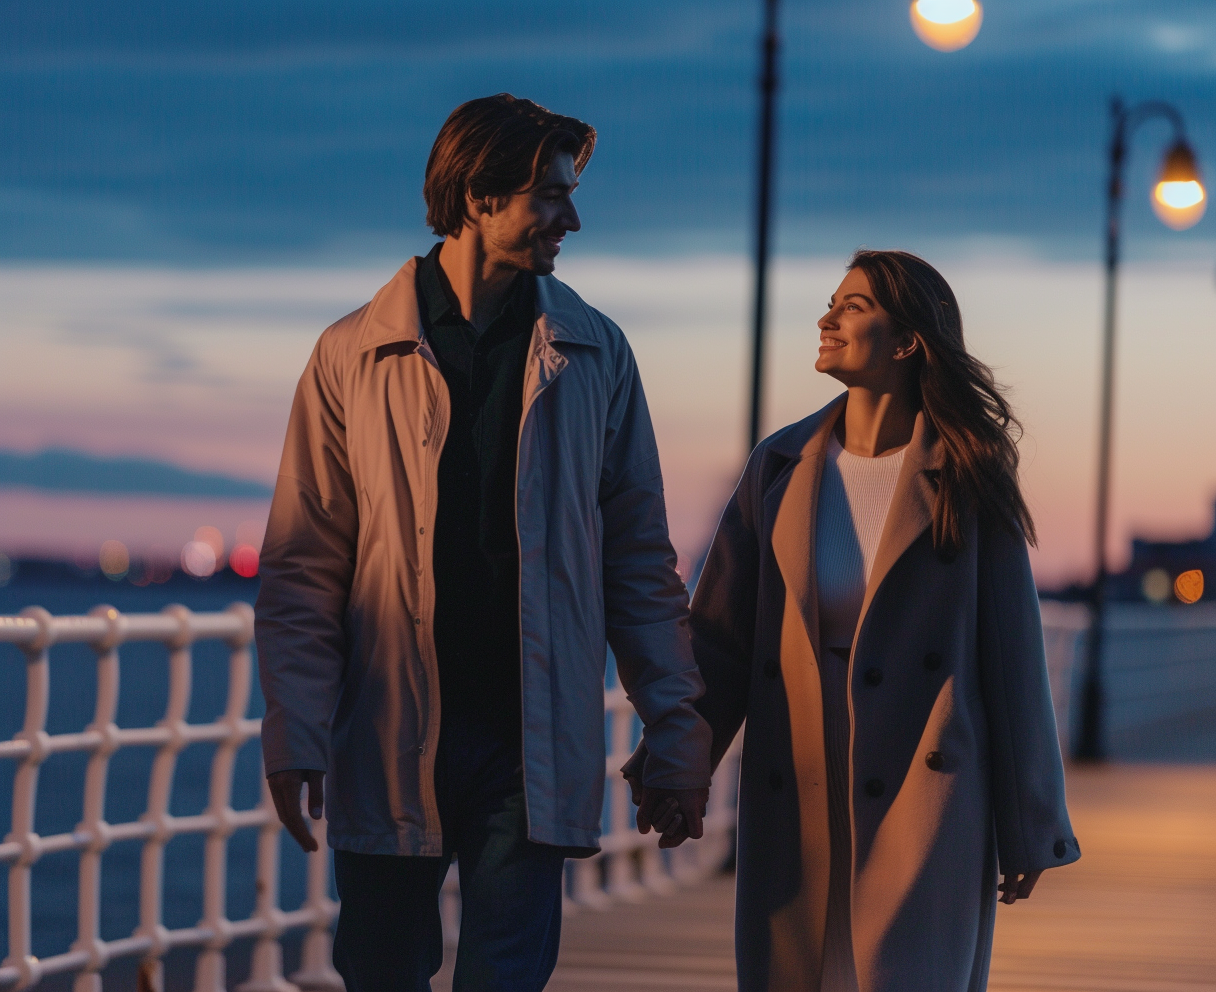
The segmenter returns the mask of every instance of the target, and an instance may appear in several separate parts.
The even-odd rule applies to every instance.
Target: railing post
[[[10,866],[8,883],[9,953],[3,964],[15,967],[19,975],[16,990],[34,986],[41,978],[41,966],[32,953],[31,867],[41,854],[38,835],[33,831],[39,769],[46,757],[47,735],[45,729],[49,698],[49,648],[53,640],[51,615],[44,609],[33,606],[20,614],[36,621],[39,627],[38,637],[25,647],[27,666],[26,706],[23,726],[17,737],[28,743],[29,749],[16,772],[13,789],[12,826],[6,840],[20,845],[21,853]]]
[[[161,612],[177,621],[178,632],[168,640],[169,658],[169,690],[165,714],[157,725],[168,730],[168,740],[157,749],[150,776],[146,809],[140,820],[152,825],[153,831],[145,841],[141,850],[140,887],[140,923],[135,935],[146,937],[152,942],[141,963],[141,974],[154,992],[163,992],[163,958],[169,949],[167,929],[163,925],[163,872],[165,847],[173,835],[169,808],[178,754],[186,745],[186,721],[192,690],[192,642],[190,628],[190,611],[179,605],[169,605]]]
[[[337,913],[337,904],[329,898],[330,855],[327,840],[327,820],[310,820],[312,835],[318,844],[318,849],[308,855],[307,863],[308,869],[306,906],[310,911],[312,918],[302,951],[301,969],[291,976],[291,980],[302,989],[320,992],[345,992],[344,983],[332,965],[332,940],[330,926]]]
[[[101,971],[108,962],[108,954],[100,936],[101,888],[101,858],[109,843],[108,826],[104,820],[107,774],[110,755],[117,749],[115,720],[120,690],[120,674],[118,646],[122,639],[121,620],[116,608],[102,605],[94,608],[89,615],[103,617],[107,622],[107,635],[93,645],[97,653],[97,690],[94,719],[87,730],[100,738],[90,756],[86,772],[82,822],[77,827],[77,832],[88,836],[88,845],[80,854],[78,881],[78,937],[72,949],[89,953],[88,965],[75,978],[74,992],[102,992]]]

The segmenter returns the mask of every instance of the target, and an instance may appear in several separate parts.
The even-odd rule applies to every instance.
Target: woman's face
[[[867,274],[858,267],[848,272],[832,298],[829,310],[819,321],[820,337],[819,356],[815,364],[815,370],[833,376],[847,386],[861,386],[887,391],[904,373],[904,360],[915,352],[918,343],[913,335],[899,331],[891,317],[876,301]]]

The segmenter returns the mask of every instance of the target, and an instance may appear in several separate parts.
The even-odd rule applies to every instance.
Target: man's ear
[[[466,212],[468,217],[475,222],[485,215],[493,214],[496,205],[494,198],[488,196],[476,198],[466,191]]]

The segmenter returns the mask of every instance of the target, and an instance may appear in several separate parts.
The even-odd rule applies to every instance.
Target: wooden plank
[[[1068,773],[1070,808],[1084,855],[1078,864],[1045,874],[1030,901],[999,908],[990,984],[992,992],[1196,992],[1216,989],[1216,767],[1111,766],[1102,768],[1072,767]],[[733,878],[726,875],[690,890],[636,904],[618,904],[602,912],[584,911],[564,920],[562,950],[549,992],[712,992],[735,989],[733,955]],[[451,951],[433,985],[437,992],[450,990]]]

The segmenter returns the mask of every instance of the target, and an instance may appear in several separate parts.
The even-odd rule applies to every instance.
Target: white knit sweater
[[[906,449],[890,455],[872,458],[855,455],[844,450],[833,433],[829,442],[819,496],[816,525],[816,568],[819,603],[820,644],[826,649],[851,645],[865,592]]]

